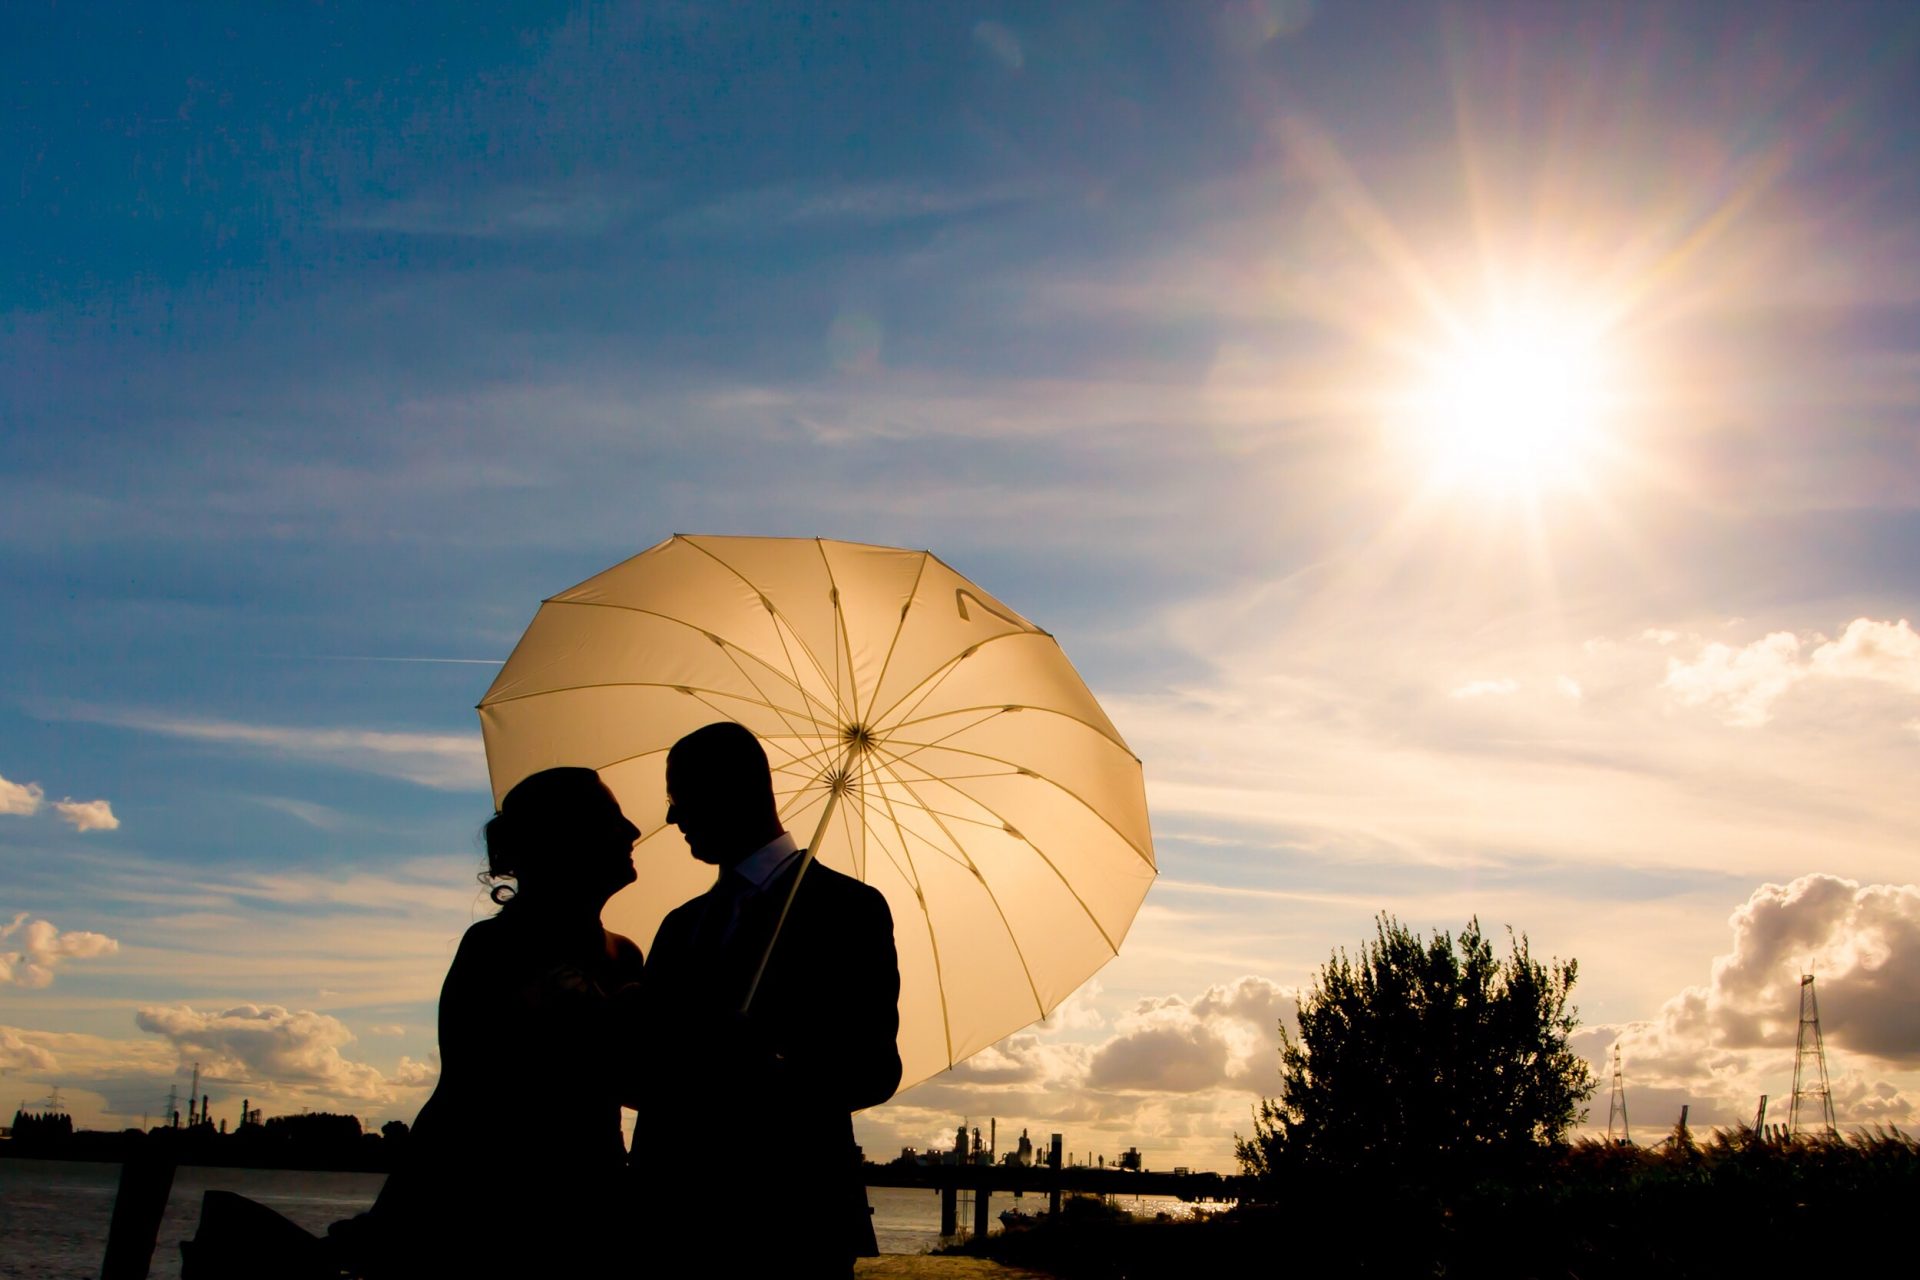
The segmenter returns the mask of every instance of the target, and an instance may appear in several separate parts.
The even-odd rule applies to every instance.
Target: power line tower
[[[1619,1045],[1615,1043],[1612,1050],[1612,1087],[1607,1134],[1608,1145],[1631,1145],[1624,1085],[1624,1077]]]
[[[1799,1019],[1794,1077],[1789,1122],[1789,1135],[1797,1137],[1805,1130],[1818,1127],[1825,1136],[1837,1136],[1837,1130],[1816,1000],[1813,974],[1801,976]]]

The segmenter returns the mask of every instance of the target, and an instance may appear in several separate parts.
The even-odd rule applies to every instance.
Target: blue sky
[[[1513,923],[1544,953],[1578,956],[1591,1054],[1622,1037],[1652,1116],[1678,1107],[1728,1121],[1787,1086],[1771,1008],[1806,959],[1824,975],[1847,1119],[1912,1119],[1920,1025],[1898,977],[1920,978],[1920,891],[1911,883],[1920,650],[1908,626],[1920,577],[1919,22],[1906,6],[1245,3],[1182,5],[778,6],[51,7],[0,19],[8,92],[0,281],[0,558],[6,577],[0,767],[0,1066],[22,1100],[61,1084],[84,1123],[136,1119],[194,1057],[225,1064],[214,1094],[407,1116],[431,1079],[432,1001],[454,939],[484,905],[472,880],[487,801],[473,706],[539,600],[676,531],[821,535],[929,548],[1055,633],[1146,764],[1163,876],[1120,957],[1054,1021],[861,1121],[881,1152],[989,1114],[1160,1163],[1221,1164],[1272,1068],[1273,1023],[1330,948],[1360,942],[1383,907],[1421,928]],[[1597,359],[1582,447],[1487,481],[1432,445],[1428,385],[1464,352],[1566,326]],[[114,829],[56,804],[106,800]]]

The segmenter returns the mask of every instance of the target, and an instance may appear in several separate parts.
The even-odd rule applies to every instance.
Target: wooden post
[[[1049,1198],[1049,1213],[1056,1215],[1061,1211],[1061,1179],[1063,1139],[1061,1134],[1056,1133],[1052,1134],[1048,1158],[1048,1166],[1051,1171]]]
[[[956,1235],[958,1231],[957,1188],[953,1185],[945,1185],[940,1190],[940,1233],[944,1238]]]
[[[135,1151],[123,1164],[111,1218],[100,1280],[146,1280],[157,1240],[158,1227],[170,1194],[176,1166],[172,1152]]]
[[[984,1179],[975,1189],[974,1214],[974,1234],[976,1239],[985,1239],[989,1232],[989,1214],[990,1192]]]

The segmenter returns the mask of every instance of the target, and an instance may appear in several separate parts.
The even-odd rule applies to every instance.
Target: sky
[[[0,609],[0,1102],[38,1106],[54,1089],[83,1126],[154,1123],[197,1061],[217,1118],[253,1105],[410,1119],[436,1078],[435,997],[461,931],[492,910],[475,878],[490,799],[474,706],[541,600],[676,532],[807,535],[927,548],[1054,634],[1144,765],[1160,873],[1118,955],[1050,1017],[855,1121],[870,1156],[948,1143],[959,1121],[1064,1135],[1068,1151],[1226,1170],[1259,1096],[1278,1090],[1278,1027],[1332,951],[1364,944],[1382,911],[1421,931],[1481,924],[1578,964],[1576,1046],[1599,1066],[1620,1045],[1635,1135],[1742,1120],[1791,1093],[1800,973],[1814,972],[1841,1123],[1913,1123],[1920,1094],[1920,798],[1920,131],[1920,13],[1896,3],[1457,4],[1201,0],[1184,4],[12,6],[0,20],[7,123],[0,131]]]

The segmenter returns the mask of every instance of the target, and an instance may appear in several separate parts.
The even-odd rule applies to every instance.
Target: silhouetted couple
[[[630,851],[639,834],[591,769],[548,769],[514,786],[485,831],[498,914],[468,929],[444,983],[439,1013],[442,1077],[410,1136],[410,1154],[369,1213],[336,1233],[367,1276],[544,1275],[584,1271],[611,1253],[640,1273],[845,1277],[873,1239],[853,1141],[851,1112],[886,1100],[898,1084],[898,973],[889,908],[878,891],[807,859],[779,821],[765,750],[745,727],[723,721],[683,737],[667,755],[668,815],[696,858],[719,868],[714,887],[666,916],[644,968],[638,947],[598,922],[605,901],[635,878]],[[640,1113],[628,1171],[619,1132],[622,1102]],[[777,929],[777,941],[750,1006],[742,1005]]]

